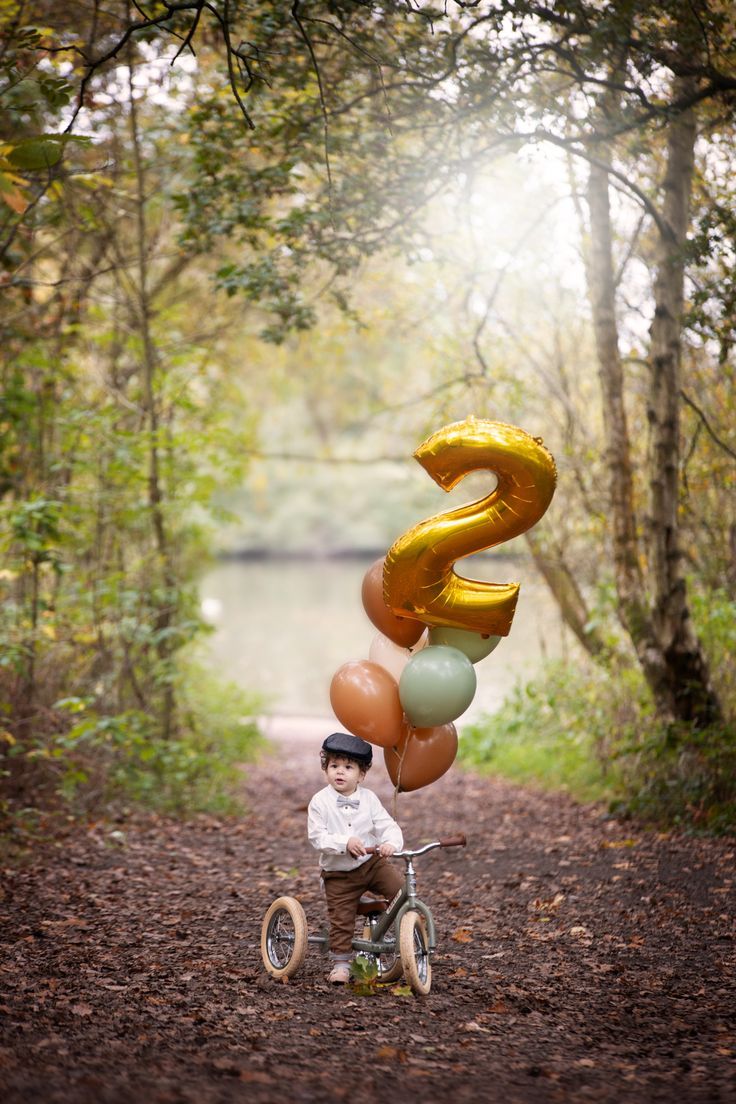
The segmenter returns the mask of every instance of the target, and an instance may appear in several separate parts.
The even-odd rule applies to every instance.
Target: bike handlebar
[[[453,836],[443,838],[425,845],[421,848],[414,850],[403,850],[394,852],[391,857],[400,858],[409,858],[421,855],[431,850],[442,847],[466,846],[467,842],[466,837],[463,833],[459,833]],[[379,848],[375,847],[368,847],[365,852],[369,854],[378,854]]]
[[[464,833],[458,833],[456,835],[444,838],[439,841],[441,847],[466,846],[467,840]]]

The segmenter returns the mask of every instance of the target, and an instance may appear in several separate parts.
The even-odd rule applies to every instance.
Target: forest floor
[[[0,976],[0,1098],[7,1104],[208,1104],[337,1101],[390,1104],[416,1097],[424,1104],[567,1101],[736,1101],[736,975],[734,841],[657,833],[607,817],[602,809],[464,772],[457,766],[432,787],[399,797],[398,813],[409,845],[460,831],[468,836],[468,847],[435,851],[417,862],[420,892],[434,910],[438,931],[432,992],[422,999],[381,987],[367,995],[327,983],[328,961],[312,947],[302,970],[287,983],[270,979],[261,966],[260,919],[274,896],[291,893],[302,901],[313,933],[325,924],[315,859],[305,837],[306,801],[323,783],[316,752],[323,734],[282,731],[274,749],[244,773],[248,811],[238,821],[199,817],[184,823],[153,817],[92,824],[46,843],[24,862],[2,870]],[[391,808],[390,785],[379,761],[367,781]]]

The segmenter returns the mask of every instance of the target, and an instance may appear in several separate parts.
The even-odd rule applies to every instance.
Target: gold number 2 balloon
[[[437,484],[447,492],[473,470],[492,470],[498,478],[497,487],[485,498],[419,522],[396,540],[387,554],[384,569],[384,600],[397,616],[413,618],[428,624],[464,629],[486,635],[507,636],[510,630],[518,597],[519,584],[493,584],[461,578],[452,568],[458,559],[504,543],[528,530],[542,517],[552,498],[556,483],[556,464],[541,440],[514,426],[471,417],[438,430],[419,446],[414,455]]]

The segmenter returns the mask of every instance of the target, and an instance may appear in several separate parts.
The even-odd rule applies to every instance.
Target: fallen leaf
[[[465,944],[472,942],[473,938],[472,934],[468,928],[459,928],[451,936],[452,940],[458,943]]]
[[[74,916],[70,916],[62,920],[41,920],[41,927],[65,928],[70,927],[89,928],[89,923],[85,920]]]
[[[565,899],[565,895],[559,892],[550,898],[535,898],[532,903],[532,908],[537,911],[556,911]]]
[[[406,1062],[407,1056],[405,1050],[390,1046],[381,1046],[376,1052],[376,1058],[383,1060],[398,1061],[402,1063]]]
[[[243,1072],[242,1068],[229,1058],[215,1058],[212,1063],[213,1068],[220,1072],[226,1073],[234,1076],[241,1077]]]

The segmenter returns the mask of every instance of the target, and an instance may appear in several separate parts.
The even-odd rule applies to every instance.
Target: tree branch
[[[736,460],[736,452],[718,436],[711,426],[704,412],[688,394],[681,388],[680,395],[683,400],[697,415],[700,419],[703,426],[711,438],[718,447],[733,459]]]
[[[292,16],[307,47],[318,84],[319,96],[323,122],[325,166],[327,174],[329,194],[332,194],[333,184],[329,151],[329,115],[320,68],[313,45],[299,14],[300,0],[294,0],[291,10]]]

